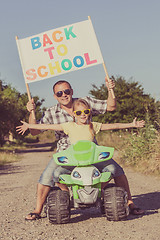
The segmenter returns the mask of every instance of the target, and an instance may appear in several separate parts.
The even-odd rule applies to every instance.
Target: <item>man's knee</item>
[[[103,169],[103,172],[111,172],[111,173],[113,177],[113,178],[118,177],[122,175],[124,175],[124,171],[122,167],[112,159],[110,160],[108,161],[110,161],[108,165]]]

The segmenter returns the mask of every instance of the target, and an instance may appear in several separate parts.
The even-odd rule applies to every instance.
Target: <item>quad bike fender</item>
[[[76,144],[72,145],[67,149],[63,151],[57,153],[53,155],[55,163],[61,166],[85,166],[108,160],[112,158],[113,157],[114,149],[114,148],[102,146],[99,146],[92,142],[88,141],[78,141]]]
[[[101,173],[100,183],[101,182],[102,183],[103,182],[107,182],[111,180],[112,178],[111,172],[105,172]]]
[[[59,182],[67,185],[73,185],[74,183],[74,182],[71,177],[72,176],[65,174],[63,174],[59,176]]]

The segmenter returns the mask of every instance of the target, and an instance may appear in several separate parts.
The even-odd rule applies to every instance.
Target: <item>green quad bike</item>
[[[51,190],[48,195],[46,204],[47,214],[51,223],[56,224],[68,223],[70,219],[71,210],[71,206],[73,204],[74,208],[83,208],[94,207],[100,206],[102,213],[106,215],[107,220],[114,221],[125,220],[129,213],[127,201],[127,195],[126,191],[122,187],[118,187],[114,184],[107,184],[104,190],[102,196],[101,187],[101,183],[110,181],[112,177],[110,172],[101,172],[92,164],[94,164],[111,159],[113,156],[114,148],[109,147],[99,146],[92,142],[88,141],[78,141],[75,145],[71,145],[68,149],[58,153],[54,154],[54,158],[56,163],[61,166],[65,167],[69,166],[73,166],[72,174],[63,174],[59,176],[59,182],[65,184],[70,187],[71,191],[69,192],[60,190],[59,188]],[[71,204],[71,195],[73,203]]]

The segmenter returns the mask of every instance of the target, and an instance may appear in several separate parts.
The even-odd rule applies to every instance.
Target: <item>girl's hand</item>
[[[23,135],[28,128],[29,130],[29,124],[23,121],[20,122],[24,124],[20,126],[17,126],[16,129],[17,133],[18,131],[18,134],[22,134]]]
[[[133,127],[137,128],[141,128],[145,126],[145,121],[144,120],[138,121],[136,121],[137,117],[133,120]]]

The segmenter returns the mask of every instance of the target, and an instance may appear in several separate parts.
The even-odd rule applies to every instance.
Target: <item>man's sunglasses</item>
[[[63,93],[67,94],[65,95],[70,95],[71,93],[71,89],[66,89],[62,91],[58,91],[58,92],[54,94],[58,97],[62,97]]]
[[[74,111],[74,113],[78,116],[79,116],[83,113],[82,112],[86,115],[88,115],[90,113],[90,109],[85,109],[87,110],[82,110]]]

